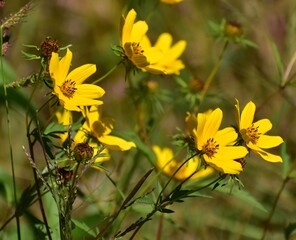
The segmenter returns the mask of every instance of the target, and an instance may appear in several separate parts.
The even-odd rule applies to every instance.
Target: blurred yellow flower
[[[62,124],[68,128],[71,123],[72,125],[72,113],[69,111],[64,109],[60,109],[56,111],[55,115],[58,123]],[[66,133],[61,133],[57,135],[60,137],[60,141],[61,143],[65,142],[65,141],[68,137],[68,132],[64,132]]]
[[[186,43],[183,39],[172,46],[172,37],[169,33],[164,33],[160,35],[154,46],[152,46],[150,40],[146,34],[148,30],[148,24],[144,21],[135,21],[137,13],[132,8],[128,13],[124,21],[122,30],[121,43],[123,49],[126,57],[137,67],[144,71],[150,72],[154,74],[179,74],[179,71],[185,67],[181,60],[178,59],[185,49]]]
[[[282,158],[280,156],[269,153],[263,149],[269,149],[278,146],[283,143],[283,139],[279,136],[270,136],[264,134],[272,129],[272,124],[269,119],[263,119],[253,122],[256,109],[256,105],[251,101],[245,106],[241,114],[240,113],[240,109],[239,102],[240,101],[236,100],[237,104],[235,105],[237,112],[237,122],[241,135],[247,146],[249,148],[256,154],[263,158],[265,160],[271,162],[282,162]]]
[[[75,142],[79,139],[79,141],[83,142],[88,140],[89,136],[96,138],[99,142],[105,145],[107,149],[114,150],[125,151],[130,149],[135,146],[134,142],[128,141],[118,137],[110,135],[110,134],[113,129],[113,120],[108,118],[102,118],[101,113],[101,109],[97,106],[91,106],[89,110],[86,107],[83,113],[86,120],[74,138]]]
[[[161,171],[169,176],[172,176],[179,167],[181,166],[182,162],[180,162],[174,159],[173,151],[169,148],[164,148],[162,149],[158,146],[154,145],[153,150],[157,158],[156,163],[157,168],[161,170]],[[196,173],[189,179],[192,180],[204,177],[209,175],[214,172],[214,169],[210,167],[205,168],[207,169],[201,168],[198,171],[198,167],[200,166],[200,161],[199,157],[196,156],[191,159],[178,170],[174,177],[178,180],[184,180],[194,173],[196,170]]]
[[[93,64],[86,64],[77,68],[73,70],[69,73],[69,70],[72,59],[72,53],[68,48],[66,54],[60,61],[57,53],[53,52],[52,55],[49,67],[49,70],[53,83],[54,90],[53,88],[54,93],[58,98],[60,103],[66,110],[73,111],[81,111],[81,106],[85,106],[98,105],[103,104],[103,102],[95,99],[102,97],[105,92],[101,87],[95,85],[89,84],[82,84],[89,76],[96,72],[96,66]]]
[[[158,48],[161,53],[162,53],[162,57],[158,59],[156,63],[148,65],[148,66],[144,69],[153,73],[155,72],[156,73],[160,72],[164,74],[175,74],[179,75],[180,74],[180,70],[185,68],[183,67],[185,67],[183,63],[180,59],[178,59],[180,56],[184,51],[186,47],[186,41],[182,40],[178,41],[177,43],[172,46],[172,42],[173,40],[172,36],[168,33],[162,33],[158,38],[154,46],[154,47]]]
[[[173,4],[179,3],[183,1],[184,0],[160,0],[162,3]]]
[[[199,113],[197,116],[197,127],[193,129],[189,127],[189,131],[193,132],[193,136],[195,140],[196,148],[201,151],[203,158],[210,166],[219,171],[228,174],[239,174],[242,170],[242,166],[239,160],[245,157],[248,152],[246,148],[242,146],[233,146],[236,140],[238,135],[233,127],[229,127],[219,130],[222,121],[223,115],[222,110],[218,108],[213,111],[210,111],[206,113]],[[187,119],[191,121],[190,125],[191,127],[194,120],[194,118],[187,116],[186,120]]]

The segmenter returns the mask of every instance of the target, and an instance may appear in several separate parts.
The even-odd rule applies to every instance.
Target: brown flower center
[[[60,89],[64,96],[69,97],[67,98],[72,98],[77,89],[75,86],[76,84],[76,82],[69,79],[70,80],[66,80],[62,85],[61,87],[60,85]]]
[[[139,41],[138,43],[134,42],[131,44],[133,51],[133,53],[137,55],[143,55],[144,51],[140,45]]]
[[[246,133],[249,139],[249,141],[250,141],[254,144],[256,144],[260,137],[261,133],[258,132],[258,130],[259,126],[255,127],[254,128],[254,124],[253,124],[248,128],[246,129]]]
[[[212,157],[215,153],[217,153],[218,148],[219,150],[219,144],[217,144],[215,140],[213,138],[209,138],[211,139],[208,139],[206,143],[204,144],[203,148],[202,148],[204,152],[208,157]]]

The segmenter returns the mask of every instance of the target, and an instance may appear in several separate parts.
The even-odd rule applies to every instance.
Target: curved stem
[[[262,240],[264,240],[265,237],[271,220],[275,211],[277,205],[280,197],[286,185],[290,179],[289,177],[286,177],[283,181],[281,186],[277,194],[268,217],[265,223],[265,225],[261,239]]]
[[[225,52],[228,46],[229,42],[227,41],[226,41],[220,54],[217,62],[211,72],[205,83],[200,95],[200,103],[202,102],[210,86],[214,79],[219,68]]]
[[[112,73],[122,62],[121,60],[120,62],[119,62],[115,65],[106,73],[101,77],[93,82],[92,84],[96,84],[104,79]]]

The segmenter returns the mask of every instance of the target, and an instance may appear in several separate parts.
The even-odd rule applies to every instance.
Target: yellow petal
[[[61,81],[61,79],[56,79],[57,77],[56,73],[57,74],[59,70],[59,58],[58,53],[53,52],[52,55],[50,62],[49,68],[50,74],[51,77],[55,85],[59,85],[61,83],[56,81],[60,80]],[[65,80],[63,79],[62,79],[63,82]]]
[[[281,157],[278,155],[272,154],[265,151],[261,149],[260,151],[254,151],[255,154],[257,154],[265,160],[269,162],[281,162],[283,161]]]
[[[211,138],[214,138],[221,124],[223,115],[222,111],[219,107],[209,114],[205,123],[204,126],[202,133],[202,138],[204,142]]]
[[[162,33],[158,38],[154,46],[162,50],[163,51],[167,51],[170,47],[172,43],[172,36],[170,34],[166,33]]]
[[[125,151],[131,149],[132,147],[136,147],[137,146],[133,143],[135,142],[127,141],[118,137],[107,135],[108,136],[103,136],[97,139],[100,141],[100,142],[106,145],[108,149],[114,150]]]
[[[141,43],[142,40],[148,30],[148,26],[146,22],[144,21],[137,21],[133,26],[130,37],[130,42]]]
[[[96,65],[92,64],[85,64],[75,69],[68,74],[67,79],[68,80],[72,80],[76,82],[76,84],[80,84],[83,82],[90,76],[94,73],[96,72]]]
[[[214,156],[217,158],[222,159],[224,158],[229,159],[238,159],[243,158],[248,154],[248,150],[245,147],[241,146],[228,146],[226,147],[219,147],[218,151],[217,152]]]
[[[185,119],[185,125],[186,123],[185,129],[186,133],[190,135],[194,135],[194,134],[193,130],[197,128],[197,120],[196,116],[195,116],[192,114],[188,112],[185,114],[187,115]]]
[[[241,174],[239,173],[243,171],[242,166],[239,162],[234,161],[233,159],[223,158],[222,159],[218,158],[209,158],[209,157],[205,155],[204,158],[207,163],[216,170],[226,174]]]
[[[255,105],[251,100],[245,107],[242,112],[241,116],[240,129],[245,129],[251,126],[253,122],[254,116],[256,110],[256,106]]]
[[[126,42],[130,42],[131,34],[134,22],[135,22],[136,16],[137,14],[134,9],[131,9],[128,13],[125,20],[122,31],[122,45],[123,47]]]
[[[67,47],[67,51],[65,56],[61,59],[59,63],[58,71],[57,73],[53,73],[57,75],[56,77],[60,80],[58,81],[62,81],[66,80],[66,78],[68,74],[72,59],[72,53]]]
[[[90,84],[78,84],[80,85],[76,85],[77,90],[76,91],[74,96],[79,96],[85,98],[101,98],[105,93],[104,89],[96,85]]]
[[[236,140],[238,135],[235,130],[235,129],[231,127],[228,127],[221,130],[219,130],[215,136],[215,141],[221,146],[232,145],[235,141]]]
[[[279,136],[275,136],[262,135],[259,139],[256,144],[259,148],[262,148],[267,149],[275,147],[283,143],[283,139]]]
[[[258,127],[258,131],[260,134],[264,134],[270,130],[271,130],[272,126],[272,124],[269,119],[262,119],[254,123],[254,126],[255,128]]]

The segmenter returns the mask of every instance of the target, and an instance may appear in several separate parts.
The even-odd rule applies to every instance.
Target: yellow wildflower
[[[185,49],[186,43],[183,39],[172,46],[172,37],[169,33],[164,33],[160,35],[154,46],[152,46],[150,40],[146,34],[148,30],[148,24],[144,21],[135,21],[137,13],[133,9],[128,12],[126,19],[125,18],[122,30],[121,43],[123,49],[126,57],[137,67],[144,71],[150,72],[154,74],[179,74],[179,71],[185,67],[181,60],[178,59]]]
[[[196,147],[201,153],[205,162],[215,169],[221,172],[228,174],[239,174],[242,170],[242,166],[239,162],[239,160],[245,157],[248,152],[246,148],[242,146],[233,146],[236,140],[238,135],[233,127],[229,127],[219,130],[222,121],[223,115],[222,110],[218,108],[213,111],[206,113],[199,113],[197,116],[197,127],[193,129],[189,129],[189,131],[193,132],[193,136],[195,140]],[[186,118],[191,120],[190,121],[194,121],[194,118],[188,117]],[[192,126],[192,122],[191,122],[190,126]]]
[[[89,110],[87,108],[83,111],[84,117],[85,115],[86,120],[76,135],[74,140],[79,139],[83,142],[88,140],[89,136],[96,138],[99,142],[105,145],[107,149],[123,151],[129,150],[136,145],[133,142],[124,140],[124,139],[114,136],[110,135],[113,129],[113,120],[108,118],[102,118],[101,113],[101,109],[97,106],[91,106]]]
[[[271,162],[282,162],[282,158],[280,156],[269,153],[263,149],[269,149],[277,146],[283,143],[283,139],[279,136],[270,136],[264,134],[272,129],[272,124],[269,119],[263,119],[253,122],[256,109],[256,105],[251,101],[246,105],[241,114],[240,113],[240,109],[239,102],[240,101],[236,100],[237,104],[235,105],[237,112],[237,122],[239,129],[239,131],[248,148],[250,148],[253,152],[261,157],[265,160]]]
[[[154,145],[153,150],[157,158],[156,162],[156,166],[162,171],[169,176],[172,176],[179,167],[181,166],[182,162],[180,162],[174,159],[173,151],[169,148],[164,148],[162,149],[158,146]],[[207,176],[213,172],[213,168],[210,167],[198,169],[199,165],[200,165],[200,161],[199,157],[196,156],[191,159],[179,169],[177,173],[173,176],[177,179],[180,180],[184,180],[190,176],[191,175],[193,176],[189,179],[192,180]],[[195,171],[197,172],[193,175],[192,175]]]
[[[66,54],[60,61],[57,53],[53,52],[52,55],[49,67],[49,71],[53,82],[53,89],[54,93],[58,98],[60,103],[66,110],[73,111],[81,111],[81,106],[85,106],[98,105],[103,104],[103,102],[95,99],[102,97],[105,92],[101,87],[95,85],[89,84],[82,84],[89,76],[96,72],[96,66],[93,64],[86,64],[75,69],[68,73],[72,59],[72,53],[68,48]]]
[[[158,38],[154,46],[154,47],[158,48],[161,53],[162,53],[162,57],[158,59],[159,60],[155,63],[151,64],[146,67],[145,70],[156,73],[160,72],[164,74],[175,74],[179,75],[180,74],[180,70],[184,68],[185,67],[183,63],[180,59],[178,59],[180,56],[184,51],[186,47],[186,41],[182,40],[178,41],[177,43],[172,46],[172,42],[173,40],[172,36],[168,33],[162,33]]]

